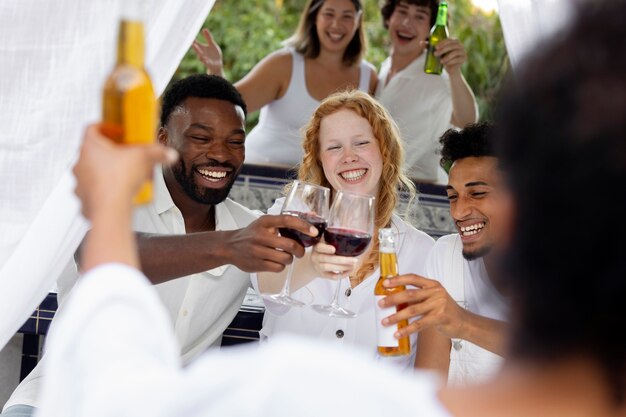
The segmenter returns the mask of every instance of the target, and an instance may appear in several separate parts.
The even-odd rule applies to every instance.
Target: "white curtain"
[[[101,90],[105,77],[114,64],[116,35],[121,6],[127,1],[142,1],[145,12],[146,40],[146,66],[153,80],[157,94],[161,94],[216,0],[1,0],[0,5],[0,350],[50,290],[89,227],[80,214],[79,204],[73,193],[74,184],[70,169],[76,156],[83,129],[87,123],[99,120]]]
[[[531,52],[536,48],[540,48],[545,41],[565,27],[574,15],[577,3],[582,3],[582,0],[498,0],[499,15],[503,30],[507,51],[513,70],[517,68],[527,53]]]

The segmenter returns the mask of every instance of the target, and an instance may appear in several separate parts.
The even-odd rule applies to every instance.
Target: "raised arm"
[[[248,112],[252,113],[267,104],[283,96],[291,79],[292,58],[289,51],[283,49],[273,52],[264,58],[245,76],[234,84],[242,96],[248,108]],[[224,75],[221,49],[212,36],[209,30],[205,28],[202,33],[207,43],[205,44],[195,41],[192,46],[198,58],[205,66],[208,74]]]
[[[453,38],[449,38],[442,41],[437,45],[435,55],[440,56],[440,60],[449,76],[451,90],[453,111],[452,110],[451,123],[456,126],[462,128],[469,124],[474,123],[478,121],[478,110],[474,93],[462,74],[461,67],[467,60],[467,54],[461,42]]]
[[[438,281],[429,279],[413,274],[408,274],[386,280],[385,286],[392,287],[404,285],[417,287],[387,297],[379,302],[384,307],[389,307],[395,305],[408,304],[407,307],[383,320],[383,324],[388,325],[394,324],[401,320],[419,317],[407,326],[397,332],[399,338],[431,327],[447,338],[457,338],[466,340],[501,356],[505,355],[505,347],[507,328],[507,324],[501,321],[480,316],[460,307]]]
[[[282,271],[286,265],[292,262],[293,256],[300,257],[304,256],[304,248],[293,240],[278,235],[278,227],[286,227],[295,229],[307,234],[316,235],[318,230],[305,221],[293,216],[279,215],[275,216],[267,215],[261,217],[244,228],[230,231],[205,232],[182,235],[172,235],[138,234],[140,257],[144,273],[155,284],[228,264],[234,265],[245,272],[269,271],[276,272]]]

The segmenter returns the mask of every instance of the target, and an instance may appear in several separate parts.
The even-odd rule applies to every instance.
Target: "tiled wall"
[[[291,172],[279,168],[245,165],[230,193],[232,199],[251,209],[260,210],[264,212],[271,206],[276,198],[281,196],[283,187],[290,181],[293,176]],[[412,203],[408,219],[412,225],[436,238],[446,234],[455,232],[454,225],[450,217],[448,201],[443,187],[430,184],[417,184],[419,191],[418,201]],[[406,214],[407,201],[405,197],[397,211],[401,215]]]

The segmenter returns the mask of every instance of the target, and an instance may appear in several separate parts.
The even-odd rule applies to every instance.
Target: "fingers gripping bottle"
[[[377,331],[378,353],[382,356],[392,356],[409,355],[411,351],[410,341],[408,336],[396,339],[393,334],[399,329],[408,326],[408,320],[403,320],[395,325],[389,326],[383,326],[381,323],[382,319],[389,316],[406,307],[406,304],[387,308],[381,308],[378,304],[379,300],[389,295],[406,290],[404,286],[389,288],[384,287],[382,283],[387,278],[398,276],[398,268],[394,237],[393,232],[391,228],[381,228],[379,231],[379,244],[380,276],[375,288],[376,327]]]
[[[447,15],[448,7],[446,1],[442,1],[439,5],[437,17],[435,25],[431,29],[424,70],[425,73],[439,75],[442,73],[443,67],[438,56],[434,55],[436,45],[442,40],[448,38],[447,19]]]
[[[149,76],[144,67],[144,28],[140,13],[141,8],[136,1],[127,1],[119,27],[117,49],[117,60],[114,68],[108,76],[104,86],[102,107],[102,130],[105,135],[117,143],[126,144],[149,144],[154,142],[156,137],[156,124],[158,107],[152,83]],[[152,198],[152,181],[144,183],[134,200],[134,204],[142,204],[150,202]]]

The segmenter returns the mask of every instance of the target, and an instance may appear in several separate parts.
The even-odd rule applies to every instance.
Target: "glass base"
[[[352,318],[356,318],[358,314],[339,306],[329,305],[322,305],[316,304],[311,306],[313,310],[321,314],[325,314],[331,317]]]
[[[300,307],[306,304],[289,296],[285,295],[278,293],[280,294],[261,294],[262,298],[273,302],[285,305]]]

